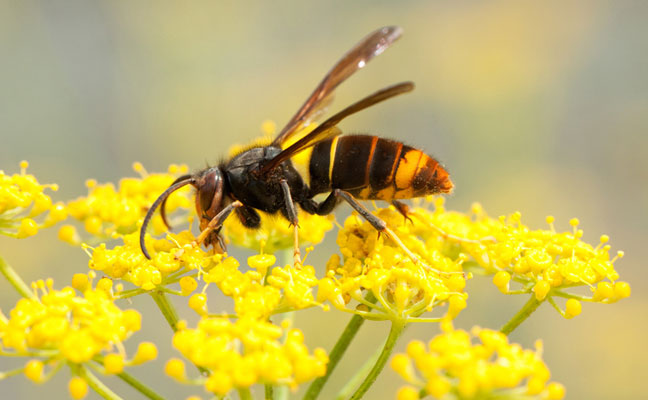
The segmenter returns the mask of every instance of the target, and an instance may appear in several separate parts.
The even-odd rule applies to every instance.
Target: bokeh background
[[[334,111],[385,85],[404,80],[416,81],[417,91],[346,119],[341,127],[348,132],[366,132],[399,139],[417,146],[438,157],[449,168],[457,189],[446,203],[451,209],[466,210],[477,200],[494,216],[519,210],[530,227],[544,227],[545,215],[555,215],[559,229],[568,229],[568,218],[580,217],[586,240],[596,243],[602,233],[610,235],[613,251],[624,249],[627,256],[616,264],[623,279],[632,283],[633,297],[613,305],[585,304],[581,317],[566,321],[545,304],[511,336],[526,347],[542,337],[552,378],[566,385],[569,399],[637,399],[646,397],[647,278],[648,204],[648,1],[366,1],[198,1],[66,2],[5,0],[0,3],[0,169],[16,173],[20,159],[30,160],[29,170],[43,182],[57,182],[61,188],[53,197],[61,201],[85,194],[85,179],[116,183],[120,177],[133,175],[131,164],[140,160],[149,171],[164,171],[169,163],[185,163],[194,169],[219,160],[231,145],[255,138],[265,118],[284,123],[343,52],[376,27],[395,24],[405,28],[403,39],[338,89]],[[56,240],[56,228],[22,241],[0,237],[0,253],[28,280],[54,276],[58,287],[68,283],[73,273],[86,270],[87,255]],[[489,283],[477,279],[469,283],[469,307],[456,323],[465,329],[475,324],[498,329],[526,300],[502,295]],[[388,324],[369,322],[364,326],[353,349],[334,376],[322,398],[329,398],[386,336]],[[304,329],[309,345],[331,348],[348,316],[314,310],[298,314],[296,325]],[[39,388],[20,376],[0,382],[2,398],[66,398],[67,371]],[[137,298],[132,306],[144,310],[145,328],[133,341],[153,338],[159,344],[161,360],[176,354],[168,345],[171,333],[149,299]],[[164,377],[160,368],[142,367],[131,371],[173,399],[202,391],[179,386]],[[366,398],[391,399],[402,382],[388,367]],[[0,307],[7,313],[18,297],[4,281],[0,281]],[[333,249],[334,235],[314,252],[312,261],[321,267]],[[438,332],[435,325],[410,328],[405,338],[428,339]],[[107,381],[127,398],[137,398],[115,380]],[[16,364],[0,357],[0,371]],[[349,210],[341,206],[339,222]]]

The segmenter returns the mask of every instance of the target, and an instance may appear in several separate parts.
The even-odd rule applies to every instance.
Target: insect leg
[[[199,235],[193,243],[193,246],[197,247],[205,240],[212,231],[220,229],[222,225],[226,218],[230,215],[232,211],[239,207],[244,205],[239,201],[237,200],[231,203],[218,213],[215,217],[211,219],[207,226]]]
[[[257,211],[250,207],[244,206],[236,209],[236,214],[239,219],[243,225],[247,228],[255,229],[260,227],[261,219]]]
[[[490,241],[494,241],[494,238],[488,237],[478,240],[474,240],[460,237],[446,232],[442,229],[435,225],[427,222],[420,218],[419,219],[431,228],[438,232],[443,238],[454,240],[459,242],[472,243],[479,243],[485,240]],[[414,223],[410,216],[411,215],[418,217],[418,215],[414,212],[410,213],[409,206],[397,200],[392,200],[391,203],[396,209],[399,213],[412,223]]]
[[[408,249],[405,245],[391,229],[387,227],[387,224],[381,219],[370,212],[349,193],[340,189],[336,189],[332,192],[337,196],[340,197],[348,203],[380,233],[384,234],[401,248],[410,259],[417,265],[422,265],[427,269],[434,271],[440,274],[444,272],[435,269],[420,261],[418,257],[413,252]]]
[[[311,199],[306,199],[300,203],[301,208],[306,212],[310,214],[327,215],[331,213],[336,207],[340,200],[335,194],[334,192],[331,192],[324,201],[318,204],[317,202]]]
[[[290,222],[294,229],[294,265],[302,265],[301,256],[298,237],[299,231],[297,210],[293,201],[290,191],[290,187],[286,179],[281,179],[280,182],[284,198],[285,204],[285,210],[286,216]]]
[[[396,209],[405,219],[405,220],[409,220],[411,223],[413,222],[409,215],[410,210],[408,205],[400,201],[396,200],[392,200],[391,203]]]

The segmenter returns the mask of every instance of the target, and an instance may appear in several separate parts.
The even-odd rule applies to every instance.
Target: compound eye
[[[222,175],[218,169],[214,169],[207,172],[199,182],[197,186],[198,190],[197,196],[198,204],[200,208],[199,213],[205,214],[211,218],[215,215],[215,211],[219,209],[221,204],[223,185]]]

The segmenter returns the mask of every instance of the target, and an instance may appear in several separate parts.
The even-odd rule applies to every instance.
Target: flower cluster
[[[282,218],[261,213],[262,228],[254,231],[245,229],[234,215],[226,221],[222,235],[234,244],[259,251],[244,263],[229,255],[204,250],[191,232],[192,201],[185,190],[168,198],[167,211],[174,213],[172,224],[188,225],[187,230],[158,239],[146,235],[144,239],[152,259],[145,258],[140,248],[139,226],[152,203],[186,167],[171,165],[167,174],[147,174],[139,163],[134,168],[142,177],[123,179],[117,187],[88,181],[89,195],[66,204],[54,204],[42,191],[55,185],[41,185],[23,170],[21,174],[9,177],[0,172],[0,233],[23,238],[70,215],[83,223],[93,242],[82,246],[90,257],[90,273],[73,275],[72,286],[55,291],[51,280],[36,282],[30,290],[0,257],[0,269],[23,296],[7,318],[0,313],[0,335],[2,355],[34,357],[20,371],[37,383],[46,380],[66,363],[75,375],[68,384],[73,398],[82,398],[97,380],[85,366],[88,362],[103,373],[124,375],[123,368],[156,358],[157,350],[152,343],[142,343],[134,356],[128,359],[121,343],[140,328],[141,316],[135,310],[119,310],[113,300],[149,292],[174,330],[173,345],[187,360],[210,374],[196,379],[187,378],[183,361],[174,358],[166,364],[166,373],[181,383],[204,385],[207,391],[222,397],[237,389],[241,398],[250,398],[250,387],[257,384],[295,388],[302,383],[328,374],[328,356],[323,349],[308,351],[302,333],[285,320],[280,326],[271,322],[275,315],[316,306],[355,314],[354,320],[390,320],[393,326],[378,359],[356,393],[362,395],[385,364],[405,326],[412,322],[440,322],[444,332],[426,344],[416,341],[408,344],[407,353],[394,356],[391,366],[410,384],[398,391],[398,400],[418,399],[424,395],[440,398],[520,398],[558,400],[564,396],[564,387],[549,381],[549,371],[542,361],[540,343],[533,352],[509,343],[505,334],[475,327],[471,333],[452,329],[452,321],[467,305],[466,281],[476,275],[489,275],[502,293],[531,295],[525,313],[519,313],[506,325],[508,333],[545,299],[567,318],[580,314],[582,301],[613,303],[630,295],[630,285],[620,280],[614,264],[624,253],[610,258],[609,238],[604,235],[597,246],[584,243],[577,219],[571,220],[572,231],[558,233],[548,217],[549,229],[533,230],[523,224],[519,212],[500,218],[489,218],[478,204],[468,214],[444,210],[443,198],[420,199],[406,217],[395,207],[376,209],[373,214],[386,222],[388,229],[381,233],[355,213],[346,219],[337,236],[339,254],[332,254],[323,272],[308,264],[280,265],[273,253],[293,246],[293,228]],[[299,243],[318,244],[333,226],[333,216],[314,216],[300,212]],[[195,330],[179,319],[165,294],[189,296],[188,305],[202,317]],[[209,313],[207,293],[211,285],[233,300],[236,319],[231,321],[223,309]],[[59,238],[71,243],[82,243],[74,227],[68,224],[59,230]],[[151,222],[155,233],[167,230],[158,214]],[[113,287],[113,278],[136,286],[125,291],[122,282]],[[555,297],[567,298],[564,311],[555,303]],[[31,218],[49,212],[40,225]],[[589,287],[589,297],[571,291]],[[123,243],[107,246],[104,240],[120,239]],[[96,270],[105,276],[93,285]],[[180,291],[168,286],[178,283]]]
[[[134,163],[134,170],[140,174],[141,178],[123,178],[116,189],[113,184],[99,184],[94,180],[88,180],[86,184],[89,192],[87,196],[68,202],[66,208],[69,215],[83,223],[86,231],[90,234],[101,239],[111,238],[113,234],[126,234],[134,232],[139,228],[142,219],[155,200],[174,180],[176,176],[187,172],[187,167],[183,165],[170,165],[168,173],[148,174],[140,163]],[[166,205],[169,213],[177,209],[190,209],[193,205],[188,195],[189,188],[183,188],[178,191],[181,195],[174,195],[169,197]],[[73,226],[65,225],[59,232],[59,237],[68,243],[78,244],[80,240]],[[160,216],[156,215],[152,221],[155,232],[162,232],[166,230]]]
[[[259,229],[251,230],[243,226],[239,219],[235,217],[228,218],[224,224],[224,236],[231,242],[241,247],[265,251],[272,254],[279,250],[293,248],[293,228],[285,219],[261,212],[261,224]],[[324,239],[324,235],[333,228],[333,215],[325,216],[314,215],[298,210],[299,226],[299,240],[300,244],[316,245]]]
[[[151,343],[141,342],[136,354],[128,361],[122,343],[141,328],[141,316],[136,310],[122,310],[113,303],[112,281],[105,278],[99,280],[93,289],[92,284],[93,272],[88,275],[76,274],[71,285],[60,290],[54,290],[52,279],[33,283],[34,297],[20,299],[7,317],[0,314],[0,337],[2,341],[4,355],[38,357],[29,361],[24,368],[24,374],[30,379],[36,382],[42,382],[48,379],[58,370],[62,363],[67,363],[79,369],[81,364],[93,361],[101,362],[104,367],[104,374],[120,374],[125,366],[136,365],[155,359],[157,355],[157,348]],[[77,387],[74,392],[83,393],[84,383],[70,383],[71,387]],[[46,365],[52,368],[50,374],[43,374]],[[83,293],[78,295],[75,289]],[[101,353],[108,353],[102,357]]]
[[[21,170],[20,174],[7,175],[0,169],[0,234],[20,238],[24,238],[35,235],[39,229],[49,227],[65,219],[67,215],[63,202],[54,203],[49,195],[45,194],[45,189],[58,190],[58,186],[54,184],[48,185],[41,185],[33,175],[26,173],[28,162],[24,161],[20,164]],[[43,218],[41,217],[46,213],[48,214]],[[35,218],[42,221],[38,223]]]
[[[406,354],[397,354],[392,358],[391,367],[412,386],[406,386],[400,389],[397,396],[397,400],[416,400],[420,398],[421,393],[437,398],[443,398],[450,393],[454,394],[452,398],[469,399],[495,398],[502,399],[515,399],[520,398],[558,400],[564,398],[564,388],[559,383],[549,382],[550,372],[541,358],[542,346],[537,341],[535,351],[525,350],[519,345],[509,343],[507,337],[502,333],[486,329],[474,328],[471,334],[462,330],[450,330],[433,338],[427,345],[419,341],[413,341],[408,344]],[[478,343],[473,344],[473,339],[478,339]]]
[[[248,263],[253,269],[246,272],[239,271],[239,262],[234,257],[221,257],[222,261],[204,275],[203,280],[208,283],[215,283],[225,295],[233,298],[235,311],[239,317],[245,317],[265,320],[275,313],[299,310],[317,305],[314,299],[313,289],[318,283],[314,267],[310,266],[299,266],[287,265],[283,267],[276,266],[270,270],[268,269],[274,265],[276,260],[274,256],[261,254],[249,257]],[[190,300],[190,306],[201,315],[207,314],[206,296],[202,294],[195,294]]]
[[[458,250],[471,256],[467,265],[478,266],[482,273],[493,275],[493,282],[503,293],[510,294],[533,293],[538,301],[548,300],[566,319],[580,314],[581,301],[611,303],[630,296],[630,284],[619,280],[619,275],[614,268],[614,262],[623,256],[623,252],[618,252],[616,257],[610,258],[609,236],[602,235],[599,243],[596,247],[582,241],[583,231],[578,228],[579,221],[575,218],[570,221],[573,231],[557,232],[553,225],[554,217],[548,217],[549,229],[532,229],[522,223],[520,212],[496,219],[488,217],[480,205],[474,204],[471,215],[444,211],[441,201],[437,200],[437,209],[432,214],[422,207],[413,211],[413,217],[424,222],[423,226],[433,226],[447,238],[454,244]],[[590,297],[565,290],[584,285],[592,291]],[[560,309],[553,296],[567,298],[565,310]],[[521,285],[520,289],[511,290],[511,281]]]
[[[177,234],[168,233],[166,238],[154,239],[147,235],[146,240],[147,248],[151,249],[152,260],[147,259],[142,253],[139,243],[139,232],[123,235],[121,238],[124,244],[108,249],[104,243],[94,248],[91,248],[89,265],[91,269],[100,271],[110,277],[127,281],[144,290],[152,290],[160,285],[174,283],[186,272],[196,270],[209,270],[215,266],[220,259],[220,255],[212,256],[194,244],[195,237],[188,231],[184,231]]]
[[[392,207],[376,210],[376,215],[385,221],[388,226],[399,227],[394,231],[401,241],[419,257],[419,262],[413,261],[398,244],[377,232],[368,222],[356,215],[347,218],[337,240],[343,259],[336,255],[332,256],[327,265],[327,275],[319,282],[318,301],[328,300],[338,309],[355,313],[370,319],[388,319],[394,321],[431,321],[417,316],[442,304],[449,304],[446,317],[452,319],[466,306],[466,294],[462,292],[467,281],[462,268],[464,258],[459,254],[447,255],[437,238],[441,235],[435,230],[422,230],[418,221],[403,223],[403,216]],[[353,309],[346,308],[352,299],[361,305]],[[366,289],[377,302],[367,301]]]
[[[181,328],[174,336],[173,345],[186,358],[196,365],[210,370],[210,376],[204,379],[205,389],[217,395],[223,396],[233,389],[248,389],[255,384],[287,385],[294,388],[300,384],[325,374],[328,357],[323,349],[317,348],[310,354],[304,343],[303,333],[297,329],[285,329],[271,323],[252,318],[239,318],[234,323],[223,317],[202,318],[196,329]],[[179,359],[171,359],[166,366],[166,373],[182,382],[186,382],[184,364]]]

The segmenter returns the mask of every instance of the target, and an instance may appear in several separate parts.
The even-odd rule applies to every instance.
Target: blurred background
[[[25,158],[40,182],[57,182],[61,187],[54,200],[67,200],[86,194],[85,179],[116,183],[121,177],[134,175],[131,164],[140,160],[149,171],[164,171],[170,163],[187,163],[193,170],[218,161],[231,145],[256,138],[263,120],[272,119],[282,126],[338,58],[368,32],[385,25],[401,25],[405,31],[404,38],[339,88],[333,112],[382,86],[409,79],[418,85],[414,92],[351,117],[340,126],[347,132],[368,132],[405,141],[439,158],[450,170],[457,189],[447,201],[448,208],[467,211],[473,201],[480,201],[491,216],[522,211],[523,221],[533,228],[545,227],[545,215],[556,215],[557,227],[566,231],[570,217],[579,217],[587,241],[596,244],[601,233],[610,235],[613,252],[624,249],[627,256],[616,264],[622,279],[632,284],[633,296],[615,305],[585,304],[581,316],[565,321],[546,303],[511,336],[526,347],[542,337],[552,379],[564,383],[569,399],[636,399],[645,397],[648,317],[647,273],[642,249],[648,240],[648,47],[648,1],[397,1],[338,1],[322,2],[280,1],[172,2],[0,1],[0,169],[13,174]],[[86,271],[87,255],[56,240],[56,228],[23,241],[0,237],[0,253],[28,281],[53,276],[58,287],[68,284],[73,273]],[[503,296],[487,279],[469,281],[469,307],[455,323],[465,329],[475,324],[497,329],[519,309],[526,299]],[[353,349],[334,375],[322,398],[329,398],[387,335],[388,324],[367,322]],[[338,313],[313,310],[297,314],[296,325],[304,329],[309,346],[330,349],[348,318]],[[67,398],[67,372],[38,388],[21,376],[0,381],[3,398]],[[144,328],[132,341],[153,340],[159,344],[161,361],[178,354],[170,347],[170,331],[148,298],[135,298],[132,306],[144,311]],[[181,387],[162,376],[162,361],[153,368],[144,366],[130,371],[173,399],[202,393],[200,389]],[[387,367],[366,399],[392,399],[402,381]],[[429,339],[439,331],[434,324],[410,328],[399,349],[411,338]],[[6,314],[18,298],[5,281],[0,279],[0,306]],[[310,259],[322,268],[335,243],[333,233]],[[114,381],[107,382],[127,398],[133,398],[133,392]],[[0,357],[0,371],[16,365]],[[348,207],[341,207],[337,221],[348,215]]]

